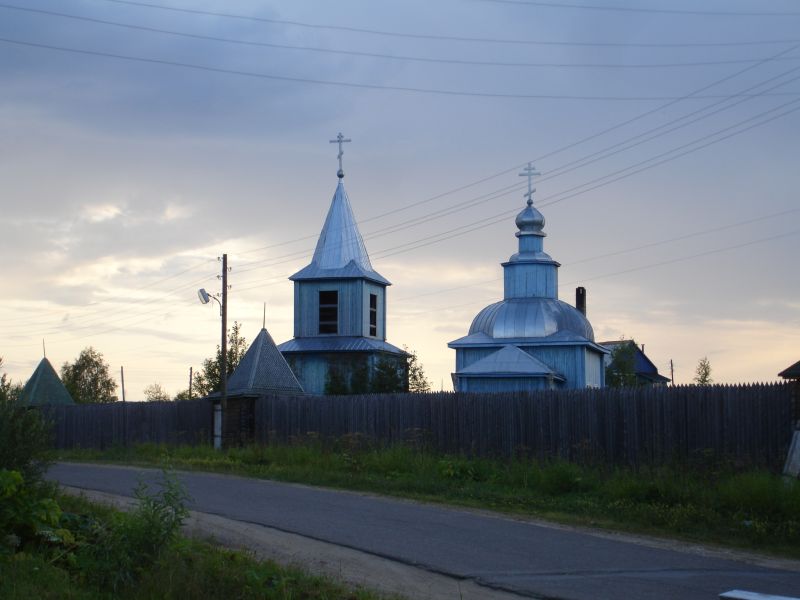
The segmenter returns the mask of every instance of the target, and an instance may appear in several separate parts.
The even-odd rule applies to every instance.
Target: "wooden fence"
[[[88,448],[105,449],[116,445],[120,446],[140,443],[187,444],[193,445],[211,443],[213,411],[211,400],[202,399],[197,400],[174,402],[119,402],[108,404],[87,404],[67,406],[49,406],[42,410],[53,422],[54,441],[56,448]]]
[[[791,385],[784,384],[651,387],[620,389],[549,391],[533,393],[478,394],[456,393],[308,397],[264,396],[255,402],[255,440],[261,443],[286,442],[311,436],[327,439],[357,434],[378,444],[421,443],[440,452],[488,456],[530,456],[542,459],[557,457],[576,462],[637,465],[719,459],[743,466],[755,465],[777,470],[782,467],[793,430]]]
[[[594,389],[495,394],[446,393],[345,396],[265,396],[252,401],[252,416],[244,420],[232,404],[225,426],[229,441],[254,440],[259,443],[287,443],[312,437],[331,440],[353,435],[375,444],[414,443],[441,452],[488,456],[528,456],[544,459],[556,457],[584,463],[642,465],[695,460],[721,459],[741,465],[755,465],[777,470],[782,467],[793,431],[792,387],[789,383],[731,386],[691,386]],[[53,421],[57,448],[102,448],[133,443],[211,444],[213,409],[209,399],[185,402],[125,403],[50,407],[47,411]]]

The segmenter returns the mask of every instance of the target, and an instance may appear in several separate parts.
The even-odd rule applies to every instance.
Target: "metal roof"
[[[303,393],[302,387],[266,329],[263,328],[250,346],[234,372],[228,380],[227,391],[229,395],[243,395],[276,392]]]
[[[800,360],[778,374],[778,376],[787,379],[800,379]]]
[[[565,332],[583,340],[594,341],[593,330],[590,323],[580,311],[565,302],[552,298],[530,297],[506,299],[488,306],[478,313],[474,319],[469,330],[469,335],[481,332],[495,339],[518,338],[544,338],[560,332]]]
[[[60,405],[75,404],[74,400],[65,387],[47,358],[43,358],[24,387],[19,400],[20,404],[29,406],[50,405]]]
[[[455,374],[459,376],[485,377],[489,376],[494,377],[522,376],[529,377],[552,377],[559,380],[564,380],[563,376],[557,373],[545,364],[516,346],[512,345],[506,345],[497,351],[479,360]]]
[[[322,336],[318,337],[295,338],[281,344],[277,347],[282,353],[305,352],[359,352],[380,351],[395,354],[407,355],[405,351],[384,341],[364,337],[350,336]]]
[[[337,186],[332,202],[320,235],[310,264],[290,277],[291,280],[323,279],[334,278],[366,278],[385,285],[391,284],[373,269],[362,238],[357,226],[347,194],[341,181]]]

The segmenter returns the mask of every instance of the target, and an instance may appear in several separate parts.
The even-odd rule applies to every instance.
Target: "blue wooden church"
[[[401,386],[407,388],[407,353],[386,342],[386,292],[390,282],[373,269],[343,184],[342,144],[349,141],[340,134],[334,142],[339,144],[339,180],[310,264],[290,277],[294,284],[294,338],[278,346],[307,394],[367,392],[379,366],[385,369],[388,365],[395,370]]]
[[[578,288],[581,310],[558,299],[558,263],[543,251],[544,217],[533,205],[532,177],[538,174],[530,164],[521,175],[528,176],[527,206],[516,216],[518,252],[502,265],[504,272],[504,299],[481,310],[473,320],[467,335],[447,344],[456,351],[456,371],[452,374],[455,391],[491,392],[565,388],[601,387],[605,386],[604,357],[609,351],[595,342],[592,327],[585,315],[585,290]]]

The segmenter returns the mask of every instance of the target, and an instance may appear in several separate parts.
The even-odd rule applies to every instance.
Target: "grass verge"
[[[210,598],[233,598],[247,600],[376,600],[380,596],[365,590],[350,590],[328,579],[310,575],[300,570],[282,567],[274,563],[257,561],[247,553],[223,549],[207,543],[177,536],[145,558],[138,547],[137,532],[153,533],[153,528],[142,520],[142,507],[130,514],[124,514],[107,507],[91,503],[82,498],[64,495],[56,498],[62,510],[60,532],[70,531],[55,545],[46,540],[28,544],[20,551],[0,556],[0,598],[7,600],[51,599],[56,600],[204,600]]]
[[[128,449],[60,451],[56,459],[133,464],[233,474],[368,492],[543,518],[563,523],[590,526],[626,532],[655,535],[757,551],[792,558],[800,558],[800,483],[763,471],[738,472],[722,466],[668,467],[633,470],[582,467],[564,462],[541,463],[524,458],[506,461],[441,455],[409,447],[375,448],[356,436],[325,445],[316,441],[287,445],[252,446],[219,452],[207,447],[176,447],[141,445]]]

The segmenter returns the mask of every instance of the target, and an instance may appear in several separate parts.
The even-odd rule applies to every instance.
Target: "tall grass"
[[[683,465],[634,470],[584,467],[562,461],[540,462],[529,459],[500,460],[441,455],[417,447],[401,446],[378,448],[356,435],[324,444],[314,439],[283,445],[254,445],[220,452],[208,447],[142,445],[129,449],[117,448],[102,452],[88,450],[62,452],[61,458],[133,463],[234,474],[349,489],[555,519],[562,522],[594,525],[628,531],[662,534],[769,551],[800,558],[800,483],[763,471],[738,472],[722,465],[694,469]]]

